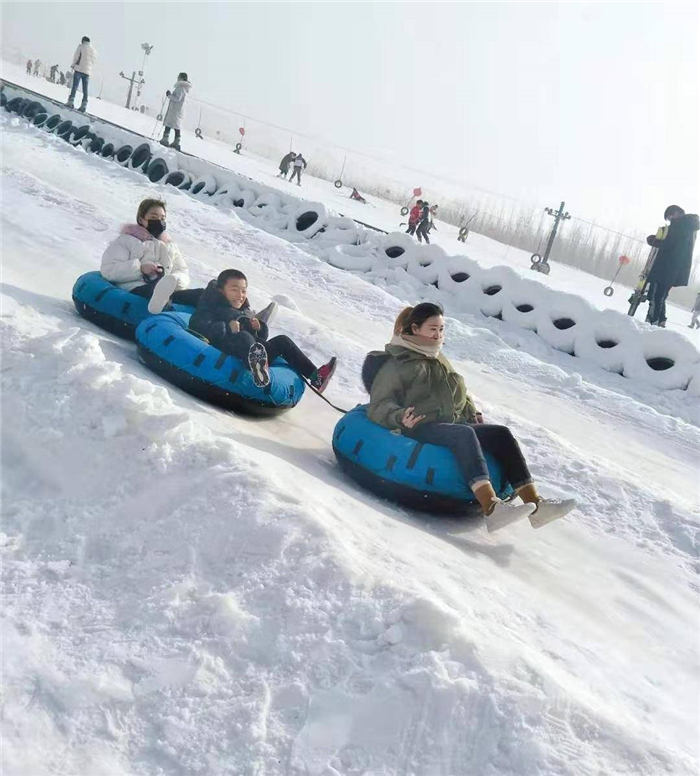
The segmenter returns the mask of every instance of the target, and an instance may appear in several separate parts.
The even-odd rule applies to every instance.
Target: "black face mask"
[[[158,220],[148,220],[147,223],[147,230],[151,235],[157,239],[166,229],[166,222]]]

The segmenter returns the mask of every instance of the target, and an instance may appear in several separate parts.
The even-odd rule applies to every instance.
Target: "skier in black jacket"
[[[282,177],[286,179],[290,166],[296,158],[296,154],[291,151],[283,157],[280,163],[279,168],[280,172],[277,177]]]
[[[672,287],[688,285],[691,269],[696,234],[700,226],[698,215],[688,214],[679,206],[673,205],[665,209],[664,218],[670,222],[667,233],[663,241],[651,234],[647,239],[647,244],[659,250],[648,276],[649,282],[649,308],[646,321],[654,325],[666,327],[666,299]]]
[[[424,239],[427,245],[431,242],[428,235],[431,225],[431,214],[429,204],[428,202],[424,201],[415,235],[420,243]]]

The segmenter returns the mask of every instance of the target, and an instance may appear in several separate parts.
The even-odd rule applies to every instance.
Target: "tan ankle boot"
[[[532,482],[517,489],[517,495],[521,498],[524,503],[529,503],[538,504],[541,499],[534,484]]]
[[[473,492],[477,500],[481,506],[484,514],[488,516],[493,510],[499,500],[490,482],[485,482],[473,489]]]

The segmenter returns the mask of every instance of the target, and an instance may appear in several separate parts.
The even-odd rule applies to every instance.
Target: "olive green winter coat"
[[[448,360],[441,354],[434,358],[400,346],[390,344],[386,346],[385,351],[370,353],[366,359],[380,359],[384,362],[371,383],[368,416],[372,421],[392,430],[406,430],[401,421],[406,408],[414,406],[416,415],[424,415],[426,419],[420,422],[476,423],[476,409],[468,393],[462,377],[454,369]]]

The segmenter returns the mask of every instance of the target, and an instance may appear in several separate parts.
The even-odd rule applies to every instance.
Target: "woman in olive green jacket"
[[[368,415],[373,422],[422,442],[448,447],[455,457],[466,482],[483,508],[489,530],[494,530],[528,516],[534,528],[567,514],[575,505],[575,500],[544,499],[538,494],[520,447],[509,429],[505,426],[485,424],[467,391],[463,379],[440,352],[444,341],[444,317],[442,307],[432,303],[422,303],[403,310],[396,320],[393,338],[383,352],[369,353],[362,374],[371,396]],[[504,503],[498,498],[491,483],[483,451],[490,453],[500,464],[507,479],[524,504]]]

